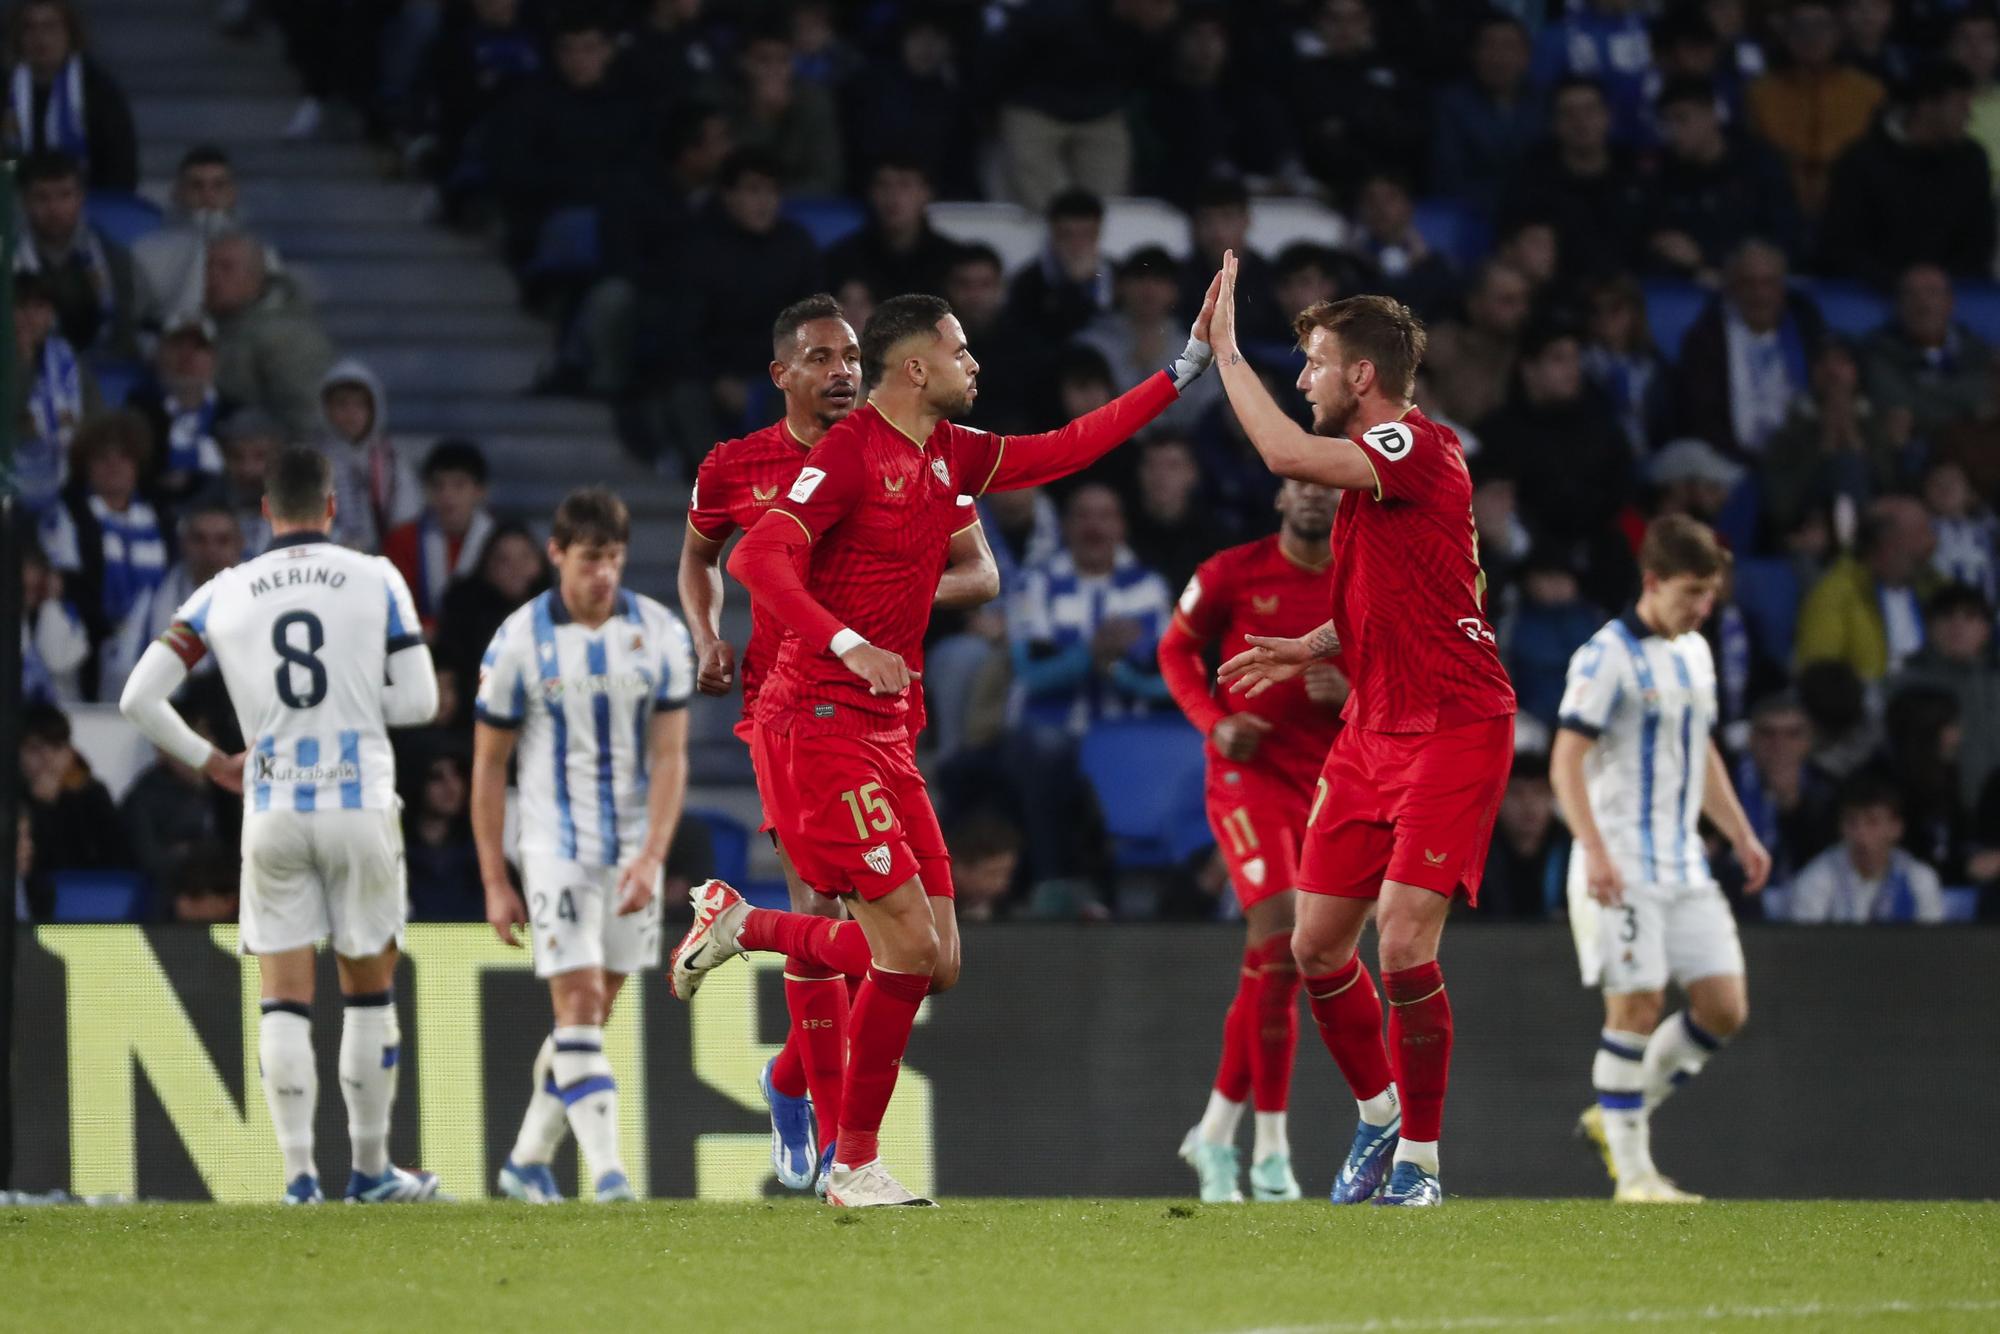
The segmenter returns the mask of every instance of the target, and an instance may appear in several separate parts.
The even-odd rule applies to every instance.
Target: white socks
[[[293,1002],[266,999],[260,1023],[259,1058],[262,1086],[284,1163],[285,1180],[288,1184],[300,1175],[318,1176],[314,1162],[314,1123],[318,1088],[309,1007]]]
[[[1439,1175],[1438,1141],[1416,1141],[1408,1139],[1399,1139],[1393,1161],[1397,1163],[1409,1162],[1414,1163],[1433,1176]]]
[[[354,1170],[370,1177],[379,1177],[389,1169],[388,1136],[396,1086],[400,1036],[391,989],[378,992],[346,996],[339,1062],[339,1076],[348,1111]]]
[[[1272,1112],[1254,1112],[1254,1141],[1252,1162],[1260,1162],[1274,1155],[1289,1155],[1290,1151],[1287,1126],[1287,1113],[1283,1110]]]
[[[1396,1120],[1399,1114],[1399,1101],[1395,1086],[1392,1082],[1380,1093],[1369,1098],[1358,1100],[1357,1104],[1360,1120],[1369,1125],[1379,1127],[1387,1126]]]
[[[1644,1043],[1644,1103],[1648,1111],[1660,1104],[1682,1084],[1699,1072],[1724,1041],[1702,1029],[1685,1010],[1669,1016]]]
[[[600,1181],[610,1172],[624,1172],[619,1142],[616,1085],[608,1059],[604,1056],[602,1026],[561,1026],[554,1029],[552,1068],[561,1099],[593,1180]]]
[[[511,1158],[513,1162],[523,1165],[546,1164],[552,1159],[568,1131],[567,1110],[561,1098],[553,1073],[554,1046],[555,1038],[545,1038],[533,1064],[531,1098]]]
[[[1229,1100],[1219,1091],[1211,1089],[1207,1106],[1199,1125],[1199,1136],[1203,1143],[1225,1145],[1234,1143],[1246,1104]]]
[[[1657,1173],[1651,1157],[1647,1096],[1649,1042],[1644,1034],[1605,1028],[1593,1064],[1593,1078],[1614,1170],[1620,1182],[1640,1181]]]

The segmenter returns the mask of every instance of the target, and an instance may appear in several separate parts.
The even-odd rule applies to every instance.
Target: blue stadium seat
[[[734,886],[743,886],[749,878],[749,830],[744,824],[726,813],[704,809],[686,809],[683,818],[700,820],[706,825],[710,836],[714,862],[714,875]]]
[[[1126,870],[1177,866],[1211,841],[1202,796],[1204,762],[1201,736],[1181,718],[1172,717],[1100,723],[1083,738],[1079,757],[1081,768],[1096,793],[1113,844],[1115,864]]]
[[[142,363],[114,358],[92,360],[92,370],[104,403],[109,406],[122,406],[133,389],[145,378],[146,368]]]
[[[1656,280],[1643,284],[1648,324],[1659,354],[1667,360],[1677,361],[1687,332],[1704,310],[1711,298],[1710,292],[1692,283],[1672,280]]]
[[[53,920],[64,923],[112,923],[144,920],[148,905],[148,882],[142,873],[127,871],[72,871],[52,872]]]
[[[1948,923],[1969,923],[1975,921],[1977,916],[1980,892],[1976,887],[1947,888],[1942,891],[1944,903],[1944,921]]]
[[[1760,650],[1773,661],[1786,666],[1790,664],[1802,590],[1797,575],[1789,562],[1781,558],[1751,558],[1737,562],[1735,569],[1735,595]]]
[[[1724,543],[1733,553],[1752,550],[1756,540],[1762,500],[1758,476],[1755,471],[1746,471],[1715,518],[1714,527]]]
[[[1849,338],[1863,338],[1881,325],[1890,313],[1890,302],[1878,291],[1857,281],[1820,279],[1807,281],[1801,285],[1817,301],[1830,329]]]
[[[554,212],[542,223],[535,251],[525,267],[525,276],[542,278],[592,273],[601,266],[602,252],[599,214],[593,208],[564,208]]]
[[[2000,286],[1992,283],[1971,283],[1961,282],[1954,284],[1955,300],[1955,318],[1979,336],[1992,343],[2000,344]]]
[[[824,249],[858,231],[866,221],[866,212],[862,205],[854,200],[837,197],[798,197],[785,199],[781,212],[784,217],[802,226],[811,234],[816,245]]]
[[[137,240],[163,226],[163,212],[158,206],[139,196],[119,191],[101,190],[91,192],[88,197],[87,210],[90,221],[110,240],[121,247],[128,248]]]
[[[1434,248],[1444,253],[1461,269],[1469,269],[1483,260],[1491,249],[1493,239],[1490,221],[1481,212],[1453,199],[1440,197],[1420,200],[1415,207],[1413,221],[1419,234]]]

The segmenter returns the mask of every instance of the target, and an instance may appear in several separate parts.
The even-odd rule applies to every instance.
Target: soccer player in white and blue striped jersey
[[[556,510],[549,552],[559,574],[557,586],[516,611],[499,628],[482,662],[476,706],[472,815],[490,924],[512,946],[516,927],[527,926],[538,975],[549,981],[556,1025],[536,1058],[530,1102],[516,1146],[498,1175],[501,1193],[534,1204],[561,1198],[548,1165],[568,1126],[577,1135],[599,1203],[635,1199],[619,1148],[616,1082],[604,1050],[604,1026],[625,977],[660,958],[660,881],[687,784],[687,705],[694,687],[690,638],[680,619],[659,603],[621,588],[630,522],[624,503],[603,487],[570,493]],[[509,756],[516,759],[523,900],[510,881],[503,840]]]
[[[217,574],[186,599],[166,632],[141,657],[124,687],[120,708],[156,745],[231,791],[244,792],[241,948],[258,959],[263,1002],[258,1051],[263,1087],[285,1164],[287,1204],[319,1203],[322,1195],[312,1152],[318,1080],[310,1021],[317,941],[331,938],[345,1005],[338,1069],[353,1143],[349,1201],[385,1203],[435,1199],[439,1180],[389,1163],[388,1142],[400,1043],[392,986],[406,915],[405,867],[388,727],[427,724],[438,710],[438,685],[407,585],[389,561],[336,546],[327,536],[335,514],[332,468],[318,451],[294,448],[279,456],[268,473],[263,508],[274,535],[265,554]],[[167,701],[194,665],[213,653],[249,749],[226,757],[193,731]]]
[[[1724,759],[1710,734],[1718,718],[1714,658],[1698,629],[1713,611],[1731,560],[1710,529],[1685,516],[1667,516],[1649,524],[1639,555],[1644,588],[1636,605],[1595,634],[1571,659],[1551,763],[1552,784],[1576,839],[1568,873],[1570,913],[1585,985],[1602,987],[1606,1017],[1592,1071],[1598,1099],[1578,1123],[1605,1156],[1621,1203],[1685,1203],[1699,1200],[1661,1175],[1650,1154],[1650,1113],[1740,1028],[1748,1015],[1744,960],[1732,913],[1708,865],[1698,824],[1705,815],[1722,831],[1745,875],[1747,893],[1761,889],[1771,863],[1733,791]],[[1661,1023],[1668,981],[1681,986],[1688,1006]]]

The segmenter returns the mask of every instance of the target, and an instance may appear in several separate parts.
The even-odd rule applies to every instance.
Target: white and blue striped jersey
[[[654,713],[686,706],[693,692],[694,668],[690,637],[679,618],[656,601],[621,589],[613,616],[593,631],[575,622],[553,588],[514,612],[499,628],[482,661],[475,714],[482,723],[521,730],[516,758],[521,852],[600,866],[616,866],[636,853],[648,834],[647,732]]]
[[[274,539],[265,554],[223,571],[194,592],[180,608],[165,639],[191,666],[201,655],[186,639],[190,633],[217,659],[246,744],[244,791],[248,811],[384,810],[396,806],[395,766],[382,707],[389,654],[421,643],[413,598],[391,562],[334,544],[318,533],[296,533]]]
[[[1711,730],[1718,720],[1716,673],[1710,648],[1700,633],[1690,632],[1668,640],[1648,629],[1630,610],[1601,629],[1571,657],[1558,725],[1596,739],[1584,762],[1588,799],[1612,861],[1627,884],[1701,885],[1713,882],[1698,832]]]

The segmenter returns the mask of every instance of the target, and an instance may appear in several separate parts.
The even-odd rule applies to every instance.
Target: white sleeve
[[[1565,689],[1558,711],[1558,726],[1595,739],[1608,726],[1622,694],[1626,655],[1622,650],[1612,651],[1602,639],[1593,638],[1575,652],[1568,667]]]
[[[401,574],[386,558],[377,558],[386,585],[387,607],[387,651],[392,658],[403,649],[423,643],[421,625],[412,594]]]
[[[1829,920],[1834,886],[1827,854],[1822,854],[1807,865],[1794,879],[1790,888],[1788,920],[1797,923],[1824,923]]]
[[[214,748],[187,724],[168,700],[188,675],[188,667],[177,650],[158,640],[147,648],[127,678],[119,703],[121,713],[162,750],[194,768],[205,766]]]
[[[59,502],[48,508],[39,526],[39,539],[45,556],[52,568],[66,572],[76,572],[81,566],[78,532],[75,523],[66,506]]]
[[[474,707],[476,721],[508,729],[518,728],[524,720],[527,709],[527,681],[518,655],[512,651],[514,623],[512,619],[501,625],[482,657]]]
[[[683,622],[662,608],[664,648],[660,669],[659,685],[654,696],[655,709],[663,711],[685,707],[692,697],[694,686],[694,668],[691,640]]]
[[[33,644],[46,669],[54,676],[77,670],[88,656],[90,649],[88,634],[76,612],[65,600],[50,598],[33,615]]]
[[[1914,905],[1914,921],[1926,924],[1936,924],[1944,921],[1945,907],[1939,874],[1927,863],[1915,860],[1908,871],[1908,880]]]
[[[391,652],[386,663],[388,679],[381,694],[384,722],[391,727],[421,726],[434,721],[439,707],[439,687],[429,647],[419,639]]]

